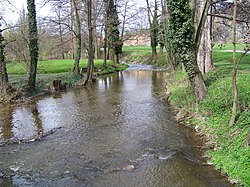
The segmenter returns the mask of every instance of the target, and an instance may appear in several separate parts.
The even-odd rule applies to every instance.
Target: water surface
[[[185,187],[224,186],[232,186],[222,176],[211,167],[203,165],[204,160],[199,159],[199,150],[185,130],[177,123],[165,101],[160,98],[162,91],[165,71],[151,71],[155,69],[150,66],[140,68],[137,64],[129,70],[101,78],[89,87],[76,89],[37,100],[30,104],[17,107],[7,107],[0,110],[0,160],[0,186],[33,186],[37,187],[52,186],[112,186],[116,187],[145,186],[181,186]]]

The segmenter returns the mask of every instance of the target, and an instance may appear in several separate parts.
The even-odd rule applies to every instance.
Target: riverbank
[[[237,121],[235,125],[230,128],[229,124],[233,99],[233,96],[231,76],[233,70],[233,66],[231,60],[232,53],[223,52],[223,56],[220,52],[215,51],[213,54],[213,61],[216,69],[208,74],[204,75],[206,85],[208,89],[208,93],[205,99],[200,104],[198,114],[196,111],[195,102],[195,98],[191,90],[188,79],[185,73],[179,71],[169,74],[167,81],[167,90],[168,100],[176,113],[177,119],[185,124],[194,128],[202,136],[206,137],[207,141],[205,155],[208,159],[209,163],[214,165],[216,169],[217,169],[228,176],[232,183],[236,183],[245,186],[250,186],[250,148],[247,142],[247,139],[249,135],[250,114],[249,110],[250,100],[250,63],[249,65],[250,57],[248,56],[243,59],[239,67],[237,82],[239,94],[239,103],[237,113]]]
[[[199,104],[199,113],[196,112],[195,97],[192,91],[186,74],[179,70],[170,74],[166,80],[167,88],[166,94],[178,120],[184,124],[194,128],[201,136],[206,137],[207,142],[204,149],[206,149],[204,157],[207,157],[209,164],[213,164],[216,168],[228,176],[231,182],[246,186],[250,186],[250,148],[246,145],[250,132],[250,113],[249,109],[250,101],[250,55],[243,58],[239,66],[237,82],[239,93],[239,103],[237,113],[237,121],[234,126],[229,127],[233,97],[231,78],[233,70],[232,52],[224,51],[231,49],[231,44],[221,46],[219,45],[214,45],[213,61],[216,70],[204,75],[205,83],[208,89],[208,93],[205,99]],[[128,46],[125,50],[128,55],[124,57],[124,61],[128,60],[132,60],[136,63],[141,63],[150,64],[150,52],[151,48],[146,46],[132,47]],[[165,56],[160,55],[157,66],[165,63]],[[243,50],[242,46],[238,45],[237,50]],[[237,53],[237,59],[242,54]],[[160,53],[159,48],[157,53]]]
[[[61,85],[63,85],[63,89],[61,91],[68,89],[75,86],[81,85],[85,76],[86,76],[86,72],[82,71],[81,76],[77,76],[73,74],[72,69],[74,61],[70,60],[53,60],[51,61],[43,61],[38,63],[38,72],[36,82],[36,92],[30,93],[25,89],[27,84],[28,75],[25,69],[25,65],[21,63],[16,63],[8,64],[7,68],[9,76],[9,84],[17,91],[10,95],[8,99],[12,102],[20,102],[32,99],[33,98],[38,97],[42,95],[49,94],[53,91],[52,85],[54,80],[59,80]],[[97,77],[125,70],[129,66],[125,64],[120,64],[115,66],[114,67],[109,60],[105,69],[102,65],[103,61],[101,60],[95,60],[95,67],[94,76]],[[87,60],[82,60],[80,63],[80,69],[86,69],[87,65]],[[0,95],[0,102],[4,100]],[[17,95],[18,95],[18,99],[16,100]]]

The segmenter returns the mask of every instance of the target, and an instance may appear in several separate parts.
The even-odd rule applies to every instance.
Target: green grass
[[[38,62],[38,71],[37,69],[38,74],[46,74],[63,73],[72,71],[74,63],[74,61],[70,59],[66,59],[64,60],[54,60],[42,61]],[[10,63],[12,64],[7,64],[8,75],[9,74],[26,74],[27,72],[25,69],[23,64],[21,63]],[[87,65],[87,60],[85,59],[80,61],[80,68],[88,66]],[[101,65],[103,62],[103,60],[95,60],[95,65]],[[110,64],[110,60],[108,63]]]
[[[239,94],[239,101],[237,113],[237,122],[233,127],[229,127],[229,123],[231,115],[231,109],[233,100],[232,81],[231,77],[233,69],[232,58],[232,53],[228,52],[221,52],[213,51],[213,61],[216,68],[214,71],[208,73],[204,77],[208,90],[207,96],[205,98],[199,105],[199,112],[202,117],[194,117],[186,121],[190,125],[196,125],[209,139],[210,147],[214,148],[206,152],[206,156],[210,157],[216,168],[227,174],[231,180],[235,181],[244,186],[250,186],[250,148],[245,146],[244,146],[250,122],[250,57],[249,55],[243,58],[239,66],[239,70],[237,78],[237,82]],[[175,76],[171,75],[169,76],[168,85],[171,92],[169,99],[170,102],[177,112],[185,108],[191,115],[195,110],[195,99],[185,73],[179,71]],[[240,54],[238,52],[237,57],[239,58]]]
[[[233,50],[233,46],[232,43],[228,43],[224,44],[221,44],[223,45],[217,44],[215,44],[213,48],[213,50]],[[244,50],[244,44],[237,44],[236,47],[237,50]]]
[[[134,63],[147,64],[151,64],[151,47],[149,46],[124,46],[123,48],[122,61],[126,62],[127,63]],[[162,55],[160,52],[160,48],[158,47],[157,46],[158,58],[158,63],[155,65],[164,66],[166,63],[166,55],[164,51]]]
[[[77,84],[82,81],[83,77],[75,76],[72,71],[74,62],[73,60],[51,60],[49,61],[42,61],[38,63],[38,72],[36,82],[36,89],[37,93],[27,93],[25,89],[27,83],[28,77],[27,71],[25,70],[25,66],[21,63],[17,63],[7,64],[7,70],[9,75],[9,79],[12,86],[16,89],[22,91],[25,96],[31,96],[34,94],[42,93],[48,86],[53,80],[60,79],[63,83],[67,83],[68,86],[72,86]],[[103,69],[102,65],[104,60],[94,60],[95,67],[99,70],[93,74],[99,76],[124,70],[128,67],[126,64],[120,64],[115,67],[111,65],[111,61],[107,61],[107,68]],[[87,66],[87,60],[80,60],[80,68]]]

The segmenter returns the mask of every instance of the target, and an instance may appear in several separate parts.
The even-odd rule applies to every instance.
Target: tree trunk
[[[97,28],[97,24],[96,26],[97,18],[97,14],[96,16],[97,12],[96,8],[95,4],[96,6],[96,1],[94,0],[93,3],[93,30],[94,46],[94,50],[95,48],[94,53],[95,59],[98,59],[99,57],[99,47],[98,43]]]
[[[58,16],[59,18],[59,27],[60,41],[61,54],[61,58],[64,59],[65,59],[64,52],[63,36],[63,34],[61,22],[61,11],[59,7],[59,12]]]
[[[70,22],[72,31],[71,34],[71,52],[72,56],[71,56],[74,61],[75,58],[75,38],[74,40],[75,36],[75,35],[73,31],[74,29],[74,9],[73,0],[71,0],[71,4],[70,7],[71,5]]]
[[[200,0],[199,8],[196,10],[198,11],[197,13],[200,18],[201,16],[198,26],[196,34],[196,40],[198,49],[197,52],[197,63],[199,67],[200,70],[203,74],[208,72],[213,69],[212,60],[212,47],[211,24],[211,20],[212,22],[211,16],[207,16],[207,12],[211,9],[210,5],[209,0]],[[202,24],[204,24],[203,28],[202,30]],[[198,29],[201,29],[201,31],[198,31]]]
[[[166,43],[164,43],[166,51],[167,60],[170,68],[173,70],[175,69],[175,64],[174,62],[171,42],[168,42],[168,34],[167,36],[168,32],[169,18],[169,16],[170,18],[169,13],[167,9],[166,2],[167,1],[163,0],[162,5],[163,5],[162,8],[162,13],[164,17],[162,22],[166,24],[163,24],[164,31],[167,32],[164,35],[164,42]]]
[[[233,18],[233,43],[233,57],[234,69],[232,77],[232,81],[234,96],[232,111],[232,113],[230,121],[230,126],[231,126],[235,123],[236,117],[237,108],[238,102],[238,93],[236,81],[237,75],[238,66],[236,58],[236,19],[237,11],[236,13],[237,7],[237,0],[234,0]]]
[[[195,53],[195,50],[186,53],[186,56],[183,60],[182,58],[183,65],[184,63],[185,70],[187,73],[191,84],[194,90],[196,98],[196,99],[197,108],[199,103],[206,95],[207,93],[207,91],[202,74],[199,69],[196,61],[194,53]]]
[[[106,68],[107,64],[107,29],[105,25],[104,32],[104,50],[103,59],[104,57],[103,67]]]
[[[87,19],[88,23],[88,32],[89,30],[88,37],[88,63],[87,76],[84,82],[84,85],[88,85],[86,84],[90,81],[92,81],[93,77],[92,78],[93,74],[94,65],[93,61],[94,57],[93,44],[93,34],[92,17],[92,0],[89,0],[87,1],[88,13]]]
[[[31,91],[35,91],[36,79],[37,70],[38,56],[38,39],[37,24],[36,17],[35,0],[27,0],[28,17],[29,29],[29,42],[30,60],[30,66],[28,84],[28,89]]]
[[[150,47],[152,48],[152,60],[153,64],[156,64],[157,62],[157,50],[155,45]]]
[[[76,25],[76,50],[74,66],[73,70],[74,74],[78,76],[80,75],[79,64],[81,56],[81,52],[82,48],[81,43],[81,24],[79,15],[77,7],[76,2],[77,1],[73,0],[73,4],[74,8]]]
[[[2,36],[2,32],[0,29],[0,88],[6,87],[4,86],[8,83],[9,79],[8,81],[8,76],[7,72],[5,59],[4,52],[4,46],[5,48],[4,41],[4,37]]]
[[[146,0],[148,13],[148,21],[150,25],[150,37],[151,41],[152,57],[152,61],[155,65],[157,62],[157,53],[156,48],[158,44],[157,40],[158,38],[158,20],[157,22],[158,17],[157,12],[158,10],[157,6],[157,2],[156,0],[154,1],[155,7],[154,12],[152,15],[151,9],[149,3],[149,2],[150,1]],[[151,16],[153,17],[151,21]]]
[[[197,72],[194,76],[193,80],[191,81],[194,82],[195,93],[196,97],[196,104],[197,104],[205,97],[207,93],[206,86],[205,86],[203,77],[201,73],[202,72]]]

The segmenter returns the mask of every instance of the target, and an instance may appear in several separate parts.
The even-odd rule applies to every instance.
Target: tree
[[[194,8],[195,14],[195,16],[197,21],[196,26],[197,24],[196,35],[196,41],[197,57],[197,61],[199,68],[202,73],[207,73],[211,70],[213,69],[212,60],[212,16],[207,16],[208,12],[212,13],[211,0],[199,0],[199,1],[198,5],[194,5],[199,7]]]
[[[82,47],[81,40],[81,23],[79,14],[76,0],[72,0],[74,12],[75,14],[75,19],[76,25],[75,23],[76,32],[75,30],[76,36],[76,48],[75,59],[73,71],[75,75],[79,76],[80,74],[79,64],[81,56]]]
[[[230,126],[231,126],[235,123],[237,107],[238,103],[238,91],[236,81],[237,72],[238,68],[238,65],[236,57],[236,24],[237,6],[237,0],[234,0],[233,17],[233,34],[232,32],[233,38],[233,57],[234,69],[232,77],[232,81],[234,94],[234,98],[232,111],[232,115],[230,121]]]
[[[148,12],[148,20],[150,27],[150,34],[152,54],[152,61],[155,65],[157,62],[157,52],[156,48],[158,44],[157,39],[158,41],[158,26],[159,28],[158,21],[158,12],[157,14],[158,8],[157,1],[155,0],[154,3],[154,9],[153,14],[150,7],[149,2],[150,1],[146,0]],[[151,19],[152,16],[152,21]]]
[[[91,80],[92,82],[93,77],[94,61],[93,63],[94,59],[93,42],[93,33],[92,16],[92,0],[87,0],[87,13],[88,11],[87,19],[88,25],[87,23],[88,29],[88,60],[87,77],[85,78],[84,85],[85,85]]]
[[[233,9],[233,28],[232,32],[233,40],[232,42],[233,46],[233,57],[234,69],[232,75],[232,82],[234,98],[233,101],[232,114],[231,112],[230,126],[231,126],[235,123],[236,119],[236,115],[238,103],[238,91],[237,84],[236,79],[237,81],[237,76],[238,68],[239,64],[244,56],[248,53],[249,49],[249,45],[250,41],[249,40],[250,31],[249,29],[247,33],[246,31],[245,41],[244,41],[246,45],[245,50],[245,51],[237,61],[236,54],[236,42],[237,42],[236,38],[236,34],[237,30],[236,31],[237,25],[237,0],[234,0]]]
[[[137,3],[132,0],[119,0],[117,4],[119,17],[121,20],[120,29],[120,39],[122,43],[123,46],[123,44],[126,39],[125,37],[124,39],[124,35],[130,31],[134,30],[136,26],[136,22],[139,17],[141,17],[141,15],[139,15],[139,10],[138,10],[135,8]]]
[[[188,75],[189,80],[194,90],[196,98],[196,102],[197,104],[203,99],[207,92],[203,77],[198,67],[196,59],[196,47],[194,39],[194,26],[192,20],[192,12],[189,3],[189,1],[185,0],[167,0],[167,6],[169,13],[169,27],[168,25],[169,32],[169,36],[174,53],[183,64]]]
[[[106,40],[104,44],[104,54],[106,53],[107,56],[104,58],[104,65],[106,62],[105,58],[110,55],[113,64],[119,64],[119,55],[121,54],[122,50],[122,42],[119,35],[119,23],[120,25],[118,14],[116,5],[114,4],[114,0],[105,0],[105,40]],[[106,51],[105,47],[108,47],[108,52]]]
[[[29,42],[30,60],[30,67],[28,83],[28,89],[31,91],[35,91],[36,79],[37,70],[38,54],[38,39],[37,24],[36,17],[35,0],[27,0],[28,17],[29,29]]]
[[[6,51],[5,55],[6,59],[13,62],[14,61],[22,64],[24,69],[28,74],[30,65],[29,52],[29,45],[28,22],[26,13],[24,8],[23,8],[19,15],[19,17],[15,26],[10,28],[4,32],[4,36],[6,41]]]
[[[4,49],[5,45],[4,42],[4,38],[2,34],[2,30],[0,30],[0,91],[2,91],[7,84],[9,80],[8,81],[8,76],[6,66],[5,58],[4,53]]]

